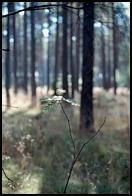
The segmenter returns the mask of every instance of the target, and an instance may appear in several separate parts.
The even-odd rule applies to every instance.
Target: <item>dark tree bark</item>
[[[80,61],[80,23],[79,18],[80,14],[80,10],[78,8],[78,14],[77,12],[78,18],[77,26],[76,39],[77,37],[76,44],[76,82],[75,87],[78,92],[79,92],[79,83],[78,85],[79,75]],[[78,7],[79,5],[81,3],[78,3]]]
[[[74,69],[73,54],[73,43],[72,39],[73,33],[73,15],[71,11],[70,13],[70,62],[71,76],[71,81],[72,87],[71,85],[72,89],[71,88],[72,92],[72,98],[74,98],[74,85],[75,87],[74,81],[75,83],[74,72],[75,70]],[[72,7],[72,2],[71,5]]]
[[[36,56],[35,49],[35,22],[34,11],[31,11],[31,83],[32,99],[32,104],[35,105],[36,103],[36,88],[35,73],[35,66],[36,58],[35,54]],[[31,2],[31,6],[34,6],[34,2]]]
[[[28,53],[27,46],[28,48],[27,43],[27,13],[25,10],[24,15],[24,90],[27,95],[28,89],[27,90],[28,81],[27,72],[28,68],[27,57],[27,51]],[[26,8],[26,2],[24,2],[24,8]]]
[[[49,30],[48,43],[48,50],[47,65],[47,93],[49,91],[50,85],[50,68],[51,60],[50,62],[51,57],[50,54],[51,50],[50,46],[51,48],[51,39],[50,41],[51,37],[51,29],[50,31],[51,26],[50,11],[49,9],[48,18],[48,25],[49,29],[47,30]]]
[[[40,60],[41,65],[40,70],[41,74],[40,74],[42,77],[41,81],[42,79],[42,85],[44,88],[45,82],[45,60],[44,56],[45,52],[43,44],[43,33],[41,32],[40,41],[40,45],[39,43],[41,52],[40,54],[41,56],[40,55],[41,62]],[[40,18],[41,30],[42,32],[43,28],[44,16],[44,12],[43,15],[40,11]]]
[[[67,80],[68,73],[68,69],[67,54],[67,27],[68,29],[67,24],[67,9],[65,8],[65,4],[62,8],[63,25],[63,38],[62,42],[63,46],[62,61],[62,65],[63,79],[63,88],[66,92],[64,95],[66,99],[68,96],[68,78]]]
[[[111,74],[112,68],[111,70],[112,66],[111,68],[112,64],[112,44],[111,46],[112,38],[112,32],[110,28],[107,30],[109,30],[108,35],[108,48],[107,46],[108,51],[108,55],[107,68],[108,72],[107,85],[108,89],[111,88],[112,84],[112,72]],[[111,23],[111,19],[113,18],[111,18],[112,14],[112,8],[109,9],[108,23]],[[112,5],[112,2],[111,3]]]
[[[105,50],[105,41],[104,28],[102,23],[101,26],[101,63],[103,78],[103,82],[102,80],[103,84],[103,88],[106,89],[107,87],[106,71],[106,65]]]
[[[112,87],[111,86],[111,32],[109,29],[109,34],[108,47],[108,88]]]
[[[56,36],[55,51],[55,68],[54,72],[55,70],[54,83],[54,92],[56,96],[57,85],[57,81],[58,71],[58,59],[59,55],[58,57],[59,49],[59,20],[58,22],[59,18],[59,7],[57,6],[56,10],[57,8],[57,14],[56,18],[57,16],[56,29]]]
[[[82,84],[81,99],[80,118],[80,127],[83,133],[84,132],[93,132],[94,130],[93,107],[93,70],[94,50],[94,46],[93,42],[94,36],[94,2],[90,2],[92,3],[84,3],[84,7],[83,26],[83,59],[82,78]]]
[[[59,28],[59,33],[58,31],[59,36],[58,34],[59,39],[58,52],[58,78],[61,72],[62,74],[62,51],[63,53],[62,46],[62,26],[60,23]],[[59,15],[62,16],[62,7],[59,7]]]
[[[114,93],[116,95],[117,86],[116,75],[116,71],[118,64],[118,48],[117,33],[117,23],[114,7],[114,3],[112,3],[112,13],[113,27],[113,79]]]
[[[13,21],[12,19],[13,23],[13,37],[14,41],[13,46],[13,58],[14,72],[14,92],[16,95],[18,90],[17,81],[17,42],[16,38],[17,40],[16,25],[16,17],[14,14],[12,17]],[[11,3],[11,11],[14,12],[15,10],[15,4],[13,3]]]
[[[9,91],[10,87],[10,52],[6,52],[5,67],[5,83],[6,91],[6,95],[7,109],[10,107],[10,95]],[[6,42],[8,43],[6,43],[7,47],[6,45],[7,49],[11,50],[10,49],[10,18],[8,15],[7,20],[7,38]],[[8,13],[10,12],[11,8],[11,3],[9,2],[7,6],[8,6]]]

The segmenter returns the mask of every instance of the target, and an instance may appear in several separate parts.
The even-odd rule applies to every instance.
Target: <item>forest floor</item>
[[[11,105],[19,108],[11,108],[8,112],[3,105],[2,110],[2,151],[3,167],[6,173],[12,180],[16,182],[15,186],[7,180],[3,172],[2,181],[2,190],[3,194],[56,194],[63,193],[64,188],[71,163],[73,157],[72,154],[73,149],[68,130],[68,124],[59,104],[50,110],[40,110],[39,103],[35,109],[29,108],[30,102],[30,97],[25,97],[21,91],[17,97],[12,97]],[[67,193],[84,194],[126,194],[130,193],[130,127],[130,96],[126,93],[119,93],[115,96],[110,92],[99,89],[94,90],[94,108],[95,128],[98,129],[104,118],[106,115],[106,121],[100,133],[83,151],[75,165],[69,184],[67,191]],[[87,137],[80,137],[79,132],[79,107],[70,106],[65,108],[65,111],[70,119],[73,135],[76,145],[76,149],[79,149]],[[79,96],[77,93],[75,100],[79,102]],[[4,106],[4,91],[2,103]],[[40,97],[43,95],[40,92]]]

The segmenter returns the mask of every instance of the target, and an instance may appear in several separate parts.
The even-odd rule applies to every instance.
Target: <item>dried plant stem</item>
[[[68,124],[70,137],[72,142],[74,151],[73,154],[73,155],[75,159],[76,152],[76,148],[75,143],[73,138],[72,133],[70,122],[70,120],[66,113],[62,104],[63,103],[60,103],[61,107],[62,110],[67,120]]]
[[[106,117],[105,117],[103,122],[100,126],[97,132],[92,136],[83,144],[78,152],[72,162],[69,173],[66,183],[64,190],[64,192],[62,193],[66,194],[66,192],[69,182],[73,169],[74,166],[79,156],[86,145],[92,141],[101,130],[101,129],[103,126],[106,120]]]
[[[4,169],[2,167],[2,170],[7,180],[14,184],[15,184],[15,182],[7,176],[7,175]]]

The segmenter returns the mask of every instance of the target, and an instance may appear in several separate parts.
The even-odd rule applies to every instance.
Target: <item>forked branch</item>
[[[64,190],[64,192],[62,193],[66,194],[66,192],[69,182],[73,169],[76,162],[78,158],[85,146],[91,142],[97,135],[101,130],[101,129],[103,126],[106,120],[106,116],[104,119],[104,120],[100,126],[97,132],[92,136],[83,144],[78,152],[75,156],[72,162],[69,173],[66,183]]]

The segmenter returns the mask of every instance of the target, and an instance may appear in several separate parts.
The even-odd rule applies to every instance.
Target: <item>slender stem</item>
[[[7,176],[7,175],[4,169],[2,167],[2,170],[5,176],[8,180],[9,182],[10,180],[10,182],[15,184],[15,182]]]
[[[72,134],[72,132],[70,124],[70,120],[66,113],[62,104],[63,103],[60,103],[62,110],[67,120],[69,129],[70,137],[73,145],[74,151],[74,155],[73,153],[74,157],[75,159],[76,149],[75,144]]]
[[[66,183],[64,190],[64,192],[62,193],[66,194],[66,192],[69,182],[73,169],[74,166],[78,158],[85,146],[93,140],[100,131],[104,124],[106,120],[106,117],[105,117],[103,122],[100,126],[98,130],[94,135],[90,137],[90,139],[85,142],[82,146],[73,160],[71,165],[68,177]]]
[[[73,168],[75,164],[75,157],[72,162],[68,176],[64,190],[64,192],[62,193],[66,194],[66,192],[69,182]]]
[[[50,8],[56,6],[63,6],[65,8],[71,8],[76,10],[77,9],[83,9],[83,5],[82,7],[75,7],[67,5],[61,4],[48,4],[46,5],[41,5],[30,7],[25,8],[17,11],[13,12],[3,15],[2,14],[2,18],[7,17],[11,15],[15,15],[21,12],[26,11],[30,11],[44,9]]]

